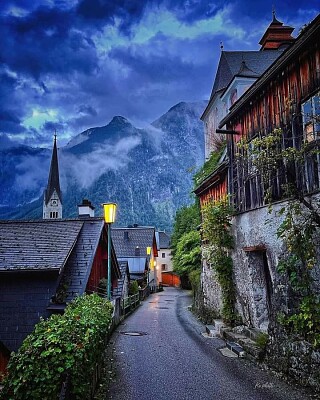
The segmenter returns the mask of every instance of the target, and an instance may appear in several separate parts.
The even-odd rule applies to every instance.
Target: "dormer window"
[[[235,89],[231,92],[230,97],[230,107],[236,102],[237,98],[237,89]]]

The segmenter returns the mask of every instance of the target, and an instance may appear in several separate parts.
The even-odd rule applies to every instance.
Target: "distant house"
[[[163,285],[172,286],[180,286],[180,279],[178,275],[173,272],[173,266],[171,254],[170,241],[170,237],[165,231],[160,231],[156,233],[158,245],[158,253],[157,264],[161,267],[162,283]]]
[[[104,221],[100,218],[82,217],[78,219],[69,220],[57,219],[47,219],[36,221],[0,221],[0,372],[4,370],[9,358],[9,353],[18,349],[24,339],[32,330],[41,317],[47,318],[54,312],[62,312],[67,303],[79,295],[86,293],[98,292],[102,294],[105,290],[100,284],[102,279],[107,277],[107,232]],[[117,289],[121,272],[112,246],[112,290],[118,295]]]
[[[158,256],[158,252],[155,234],[155,228],[151,227],[141,227],[136,225],[125,228],[112,228],[112,239],[119,262],[127,261],[129,268],[130,276],[130,280],[136,280],[142,286],[148,285],[154,290],[161,282],[161,272],[156,264],[155,258]],[[150,248],[150,253],[148,256],[147,248]]]

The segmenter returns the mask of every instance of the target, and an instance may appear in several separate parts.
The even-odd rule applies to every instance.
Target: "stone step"
[[[245,352],[243,348],[237,343],[235,342],[231,342],[227,341],[226,343],[226,347],[234,353],[239,357],[243,357],[245,356]]]
[[[245,353],[246,357],[249,358],[257,360],[261,360],[263,357],[263,349],[262,349],[257,345],[255,341],[242,334],[236,333],[230,330],[227,330],[223,332],[223,336],[224,338],[227,342],[236,343],[241,347]]]

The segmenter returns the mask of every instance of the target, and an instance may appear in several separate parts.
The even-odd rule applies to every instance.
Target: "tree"
[[[190,288],[190,283],[189,276],[190,272],[197,269],[200,270],[201,264],[200,234],[197,229],[200,224],[200,212],[198,203],[195,203],[188,207],[184,207],[179,210],[176,215],[176,219],[174,225],[174,231],[172,235],[172,239],[171,246],[172,250],[174,271],[179,274],[181,281],[182,287],[186,288]]]

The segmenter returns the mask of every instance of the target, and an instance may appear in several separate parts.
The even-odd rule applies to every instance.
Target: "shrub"
[[[3,389],[0,393],[0,400],[49,400],[58,399],[63,382],[68,379],[70,386],[70,395],[74,400],[87,399],[90,393],[92,375],[96,365],[100,360],[105,344],[105,340],[110,324],[112,316],[112,304],[95,294],[80,296],[67,306],[64,315],[54,315],[46,320],[42,320],[36,325],[34,330],[24,341],[18,352],[12,355],[8,367],[8,375],[5,379]]]

